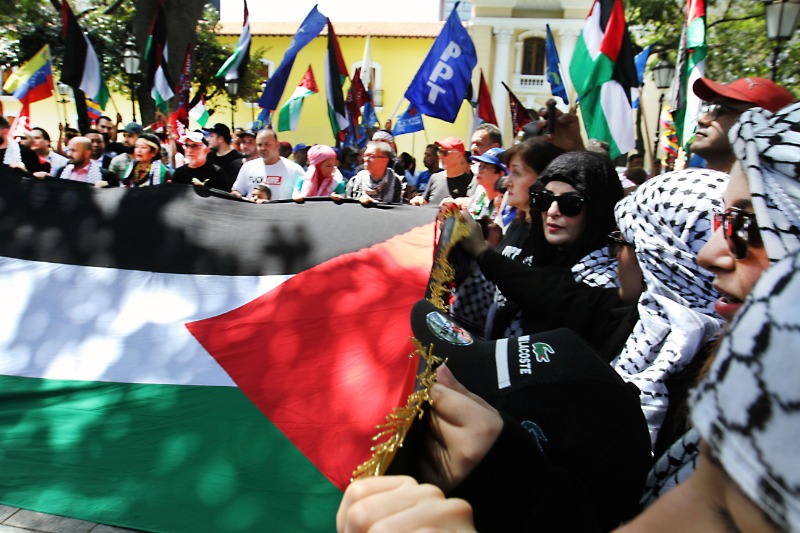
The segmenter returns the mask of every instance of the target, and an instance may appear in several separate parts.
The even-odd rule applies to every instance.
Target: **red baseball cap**
[[[465,149],[464,142],[460,139],[456,137],[449,137],[435,142],[435,144],[446,150],[456,150],[465,153]]]
[[[738,79],[728,84],[719,83],[706,78],[698,78],[693,85],[693,92],[704,101],[710,101],[718,96],[752,104],[768,110],[773,113],[795,101],[793,95],[786,89],[765,78],[749,77]]]

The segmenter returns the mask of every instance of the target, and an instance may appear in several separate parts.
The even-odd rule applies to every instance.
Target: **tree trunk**
[[[206,0],[164,0],[164,6],[167,24],[168,74],[173,84],[177,84],[184,59],[183,55],[189,42],[195,43],[196,39],[197,22],[202,17]],[[156,121],[155,102],[149,92],[147,85],[147,74],[149,66],[144,56],[151,26],[159,0],[147,0],[138,2],[134,20],[134,35],[137,49],[142,59],[137,88],[137,96],[141,121],[144,127]],[[169,101],[170,112],[177,108],[177,96]]]

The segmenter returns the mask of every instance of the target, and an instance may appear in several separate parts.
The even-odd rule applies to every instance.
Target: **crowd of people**
[[[94,129],[72,136],[52,150],[48,133],[39,127],[9,138],[9,123],[0,116],[0,164],[25,169],[37,177],[76,180],[102,187],[135,187],[183,184],[216,189],[257,203],[314,198],[353,199],[366,206],[377,203],[438,206],[437,218],[451,211],[470,231],[450,257],[456,269],[449,316],[481,343],[532,338],[567,327],[616,380],[607,390],[635,397],[635,414],[603,413],[606,391],[584,402],[564,400],[565,386],[548,398],[526,371],[508,378],[515,393],[464,387],[473,382],[474,364],[456,359],[438,369],[430,410],[421,426],[424,443],[408,473],[356,481],[347,488],[336,520],[339,532],[390,530],[507,531],[511,530],[626,531],[800,531],[800,477],[794,436],[800,434],[797,379],[800,371],[791,347],[800,341],[800,277],[800,105],[788,91],[768,79],[744,78],[725,84],[701,77],[691,88],[703,101],[689,151],[702,165],[663,172],[655,160],[646,171],[642,154],[630,153],[624,166],[615,167],[603,141],[583,142],[577,112],[559,113],[554,128],[529,127],[506,146],[497,125],[481,124],[468,142],[451,136],[426,146],[420,171],[412,154],[398,152],[389,127],[375,131],[363,149],[281,142],[273,129],[231,131],[224,123],[175,137],[127,123],[119,143],[113,121],[102,116]],[[542,410],[552,410],[562,420],[577,420],[590,411],[595,426],[626,427],[624,447],[613,432],[598,431],[591,440],[566,442]]]

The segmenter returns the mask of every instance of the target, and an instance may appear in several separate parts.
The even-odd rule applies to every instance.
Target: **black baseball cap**
[[[229,127],[223,123],[216,123],[208,130],[209,134],[214,133],[222,137],[226,142],[230,143],[231,139],[231,131]]]
[[[564,328],[523,336],[487,341],[479,339],[447,313],[423,298],[411,310],[411,324],[414,337],[439,358],[446,359],[446,364],[458,381],[500,411],[510,420],[528,429],[532,423],[544,438],[539,441],[547,461],[554,466],[570,471],[587,487],[600,521],[611,528],[621,512],[635,513],[647,473],[651,464],[651,443],[647,424],[640,405],[638,388],[623,380],[592,346],[572,330]],[[413,424],[412,432],[427,431],[427,424]],[[399,464],[410,464],[406,456]],[[403,473],[391,468],[391,473]],[[421,437],[409,435],[413,440]]]

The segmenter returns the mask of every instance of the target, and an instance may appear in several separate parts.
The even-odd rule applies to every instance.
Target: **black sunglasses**
[[[622,246],[627,246],[634,247],[633,244],[625,240],[623,235],[621,231],[612,231],[608,236],[608,254],[609,258],[614,259],[616,258],[619,251]]]
[[[713,228],[715,232],[721,227],[730,252],[737,260],[745,259],[749,252],[749,247],[761,248],[763,244],[758,227],[756,223],[755,214],[732,206],[724,211],[715,211],[713,219]]]
[[[580,214],[586,201],[585,198],[575,195],[569,194],[556,196],[550,191],[544,189],[539,191],[534,191],[530,193],[530,201],[533,208],[540,212],[545,212],[550,209],[554,200],[557,204],[560,212],[563,216],[573,217]]]

